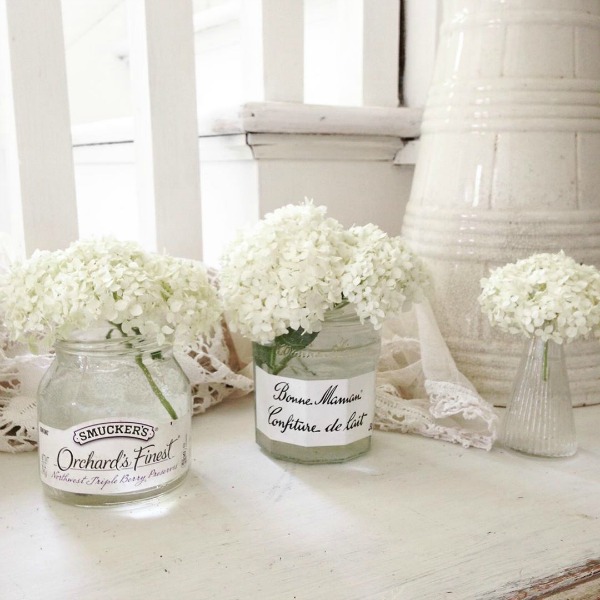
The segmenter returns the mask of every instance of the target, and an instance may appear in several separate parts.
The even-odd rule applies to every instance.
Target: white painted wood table
[[[38,481],[36,453],[0,456],[0,596],[1,600],[150,599],[394,600],[576,598],[600,598],[600,406],[576,409],[580,451],[571,459],[535,459],[496,448],[490,453],[408,435],[376,432],[370,454],[341,465],[305,466],[271,460],[254,443],[252,399],[228,401],[194,418],[193,468],[184,484],[169,495],[137,506],[88,509],[71,507],[45,499]],[[577,591],[557,592],[571,582],[581,584]]]

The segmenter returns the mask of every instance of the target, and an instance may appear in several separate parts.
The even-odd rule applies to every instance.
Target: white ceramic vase
[[[403,225],[403,233],[415,251],[426,260],[434,279],[434,308],[442,331],[458,365],[487,399],[502,407],[507,402],[521,353],[520,341],[491,329],[477,303],[481,280],[492,268],[538,252],[563,250],[577,260],[600,266],[600,3],[596,0],[446,0],[435,72],[424,115],[420,148],[411,194]],[[568,363],[573,405],[600,403],[600,344],[586,341],[573,344]]]

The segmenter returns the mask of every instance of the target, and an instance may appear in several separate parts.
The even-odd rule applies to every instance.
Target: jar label
[[[169,422],[154,423],[143,420],[105,420],[88,421],[63,430],[39,423],[39,451],[41,480],[50,487],[67,492],[101,495],[112,495],[143,491],[167,484],[183,475],[188,467],[189,455],[189,419],[179,419]]]
[[[285,442],[305,447],[346,445],[370,436],[374,417],[375,391],[375,372],[371,372],[348,379],[336,380],[302,380],[270,374],[259,367],[255,367],[256,420],[258,429],[271,440]]]

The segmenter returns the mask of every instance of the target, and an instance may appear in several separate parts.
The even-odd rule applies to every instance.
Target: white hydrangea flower
[[[266,344],[291,330],[301,329],[308,333],[319,331],[327,311],[346,302],[353,304],[360,319],[379,327],[386,316],[399,311],[406,300],[412,300],[424,278],[421,265],[397,238],[391,238],[374,226],[345,230],[339,222],[326,216],[326,208],[307,202],[301,205],[288,205],[269,214],[248,232],[239,234],[223,255],[220,279],[220,290],[231,327],[255,342]]]
[[[528,337],[537,336],[545,341],[552,340],[560,344],[570,342],[580,337],[586,337],[593,332],[600,333],[600,274],[594,266],[580,264],[562,252],[554,253],[540,253],[493,270],[488,277],[481,280],[482,291],[479,297],[479,302],[490,323],[503,331],[513,334],[522,334]]]
[[[361,321],[370,321],[376,329],[380,328],[387,315],[396,314],[409,307],[410,303],[420,300],[423,288],[427,285],[428,279],[422,263],[406,246],[400,237],[391,238],[374,224],[359,227],[355,226],[350,229],[346,238],[352,250],[351,258],[346,264],[342,282],[343,297],[356,306],[356,311]]]
[[[155,339],[159,346],[170,340],[183,345],[211,329],[220,318],[221,311],[216,291],[210,284],[204,267],[198,262],[145,252],[137,243],[105,239],[75,242],[65,250],[35,252],[30,259],[14,266],[0,278],[0,311],[13,338],[50,344],[57,338],[66,339],[76,331],[83,331],[100,323],[112,324],[128,335],[140,334]]]

